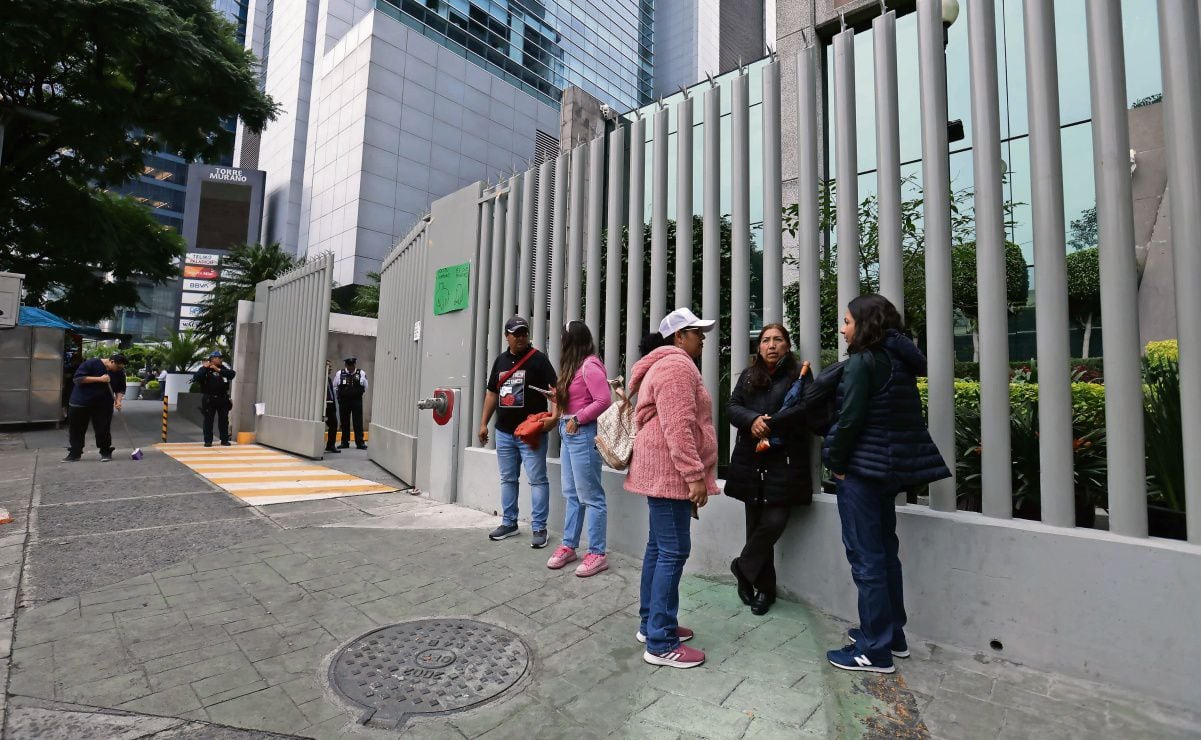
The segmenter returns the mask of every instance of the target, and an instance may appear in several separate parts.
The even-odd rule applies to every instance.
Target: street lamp
[[[941,0],[941,13],[944,42],[944,55],[949,42],[949,30],[959,17],[960,7],[958,0]],[[949,121],[947,125],[948,131],[948,144],[963,140],[966,136],[962,120]]]

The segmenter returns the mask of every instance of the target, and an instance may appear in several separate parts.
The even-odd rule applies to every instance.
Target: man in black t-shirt
[[[114,410],[120,410],[126,390],[125,372],[126,358],[118,353],[107,359],[94,358],[81,363],[73,374],[73,382],[68,409],[69,433],[69,452],[62,462],[74,462],[81,459],[87,428],[91,423],[102,462],[112,461],[113,448],[111,434],[111,422]]]
[[[542,440],[535,450],[512,434],[519,424],[530,415],[549,411],[549,400],[542,390],[553,392],[557,381],[555,370],[545,354],[530,346],[529,325],[524,317],[514,316],[505,323],[505,337],[509,348],[494,361],[488,381],[478,436],[482,445],[489,440],[488,422],[496,412],[496,450],[500,475],[503,515],[502,524],[489,534],[490,539],[498,541],[517,534],[519,474],[523,464],[531,487],[532,548],[544,548],[547,543],[546,527],[549,505],[549,485],[546,470],[546,434],[554,423],[549,420],[543,426]]]

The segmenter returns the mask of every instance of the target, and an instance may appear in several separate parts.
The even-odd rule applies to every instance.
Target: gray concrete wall
[[[357,367],[366,373],[368,380],[368,389],[364,396],[364,430],[370,422],[372,401],[374,395],[376,330],[377,320],[373,318],[334,313],[330,317],[330,327],[326,357],[331,362],[334,372],[344,368],[344,359],[349,356],[357,357]]]
[[[231,389],[231,398],[233,405],[230,416],[231,434],[235,436],[241,432],[253,432],[255,428],[254,403],[257,398],[262,326],[261,319],[254,321],[255,303],[250,301],[239,301],[237,323],[233,350],[232,367],[237,373]]]
[[[601,112],[601,101],[578,87],[568,87],[563,93],[561,100],[560,115],[560,149],[565,152],[575,148],[578,144],[595,138],[604,132],[605,124]]]
[[[1029,521],[989,519],[977,514],[935,512],[921,505],[897,508],[910,637],[955,645],[1032,666],[1099,680],[1177,705],[1201,706],[1201,684],[1196,681],[1201,644],[1181,637],[1195,631],[1195,616],[1201,605],[1201,547],[1165,540],[1127,538],[1095,530],[1060,529]],[[811,506],[797,508],[776,553],[781,590],[851,622],[856,622],[856,596],[842,544],[836,497],[819,493]],[[712,498],[692,528],[692,552],[687,571],[727,579],[729,563],[743,545],[743,504],[723,496]],[[647,529],[647,509],[642,497],[622,491],[623,474],[608,470],[603,475],[609,509],[608,537],[611,550],[637,556],[643,552]],[[459,503],[492,514],[499,510],[499,484],[494,451],[470,448],[460,461]],[[563,511],[558,460],[551,459],[548,466],[551,489],[550,529],[557,537],[562,531]],[[528,521],[530,493],[523,474],[520,498],[522,520]],[[999,651],[989,646],[994,639],[1002,643]]]

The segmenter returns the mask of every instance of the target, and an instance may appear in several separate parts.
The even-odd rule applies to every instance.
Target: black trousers
[[[743,575],[752,581],[757,591],[762,591],[773,597],[776,595],[776,573],[774,565],[774,547],[783,533],[790,516],[791,507],[784,505],[773,506],[747,502],[746,507],[746,543],[738,559],[738,566]]]
[[[325,409],[326,439],[326,449],[330,450],[334,449],[337,439],[339,418],[336,411],[337,407],[333,401],[327,401]]]
[[[69,406],[68,413],[70,454],[77,457],[82,455],[89,422],[93,428],[96,444],[102,454],[111,454],[113,450],[111,431],[111,423],[114,411],[111,402],[95,406]]]
[[[222,443],[230,442],[229,427],[229,415],[230,403],[229,399],[221,396],[205,396],[202,401],[203,425],[202,429],[204,442],[209,445],[213,442],[214,420],[217,421],[219,436]]]
[[[342,445],[348,445],[350,440],[350,430],[352,422],[356,446],[364,445],[363,432],[363,409],[362,396],[353,398],[345,397],[339,397],[341,436]]]

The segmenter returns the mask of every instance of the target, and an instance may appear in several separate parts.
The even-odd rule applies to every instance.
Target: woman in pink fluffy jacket
[[[647,497],[649,513],[649,535],[642,568],[639,640],[646,643],[646,663],[687,669],[704,663],[704,652],[682,644],[693,637],[693,631],[678,625],[679,585],[685,563],[690,553],[690,519],[696,508],[705,506],[708,496],[716,494],[717,439],[712,417],[712,401],[695,363],[701,355],[705,334],[713,328],[715,321],[698,319],[688,308],[678,308],[663,319],[656,334],[643,341],[643,357],[632,368],[630,391],[638,395],[635,407],[636,442],[624,488]]]

